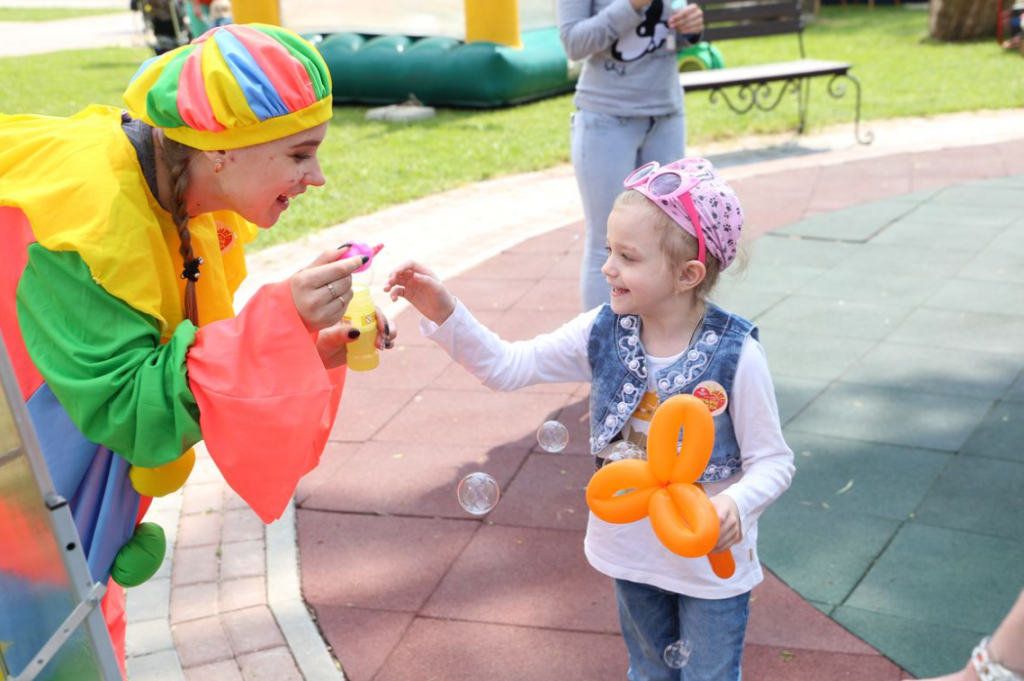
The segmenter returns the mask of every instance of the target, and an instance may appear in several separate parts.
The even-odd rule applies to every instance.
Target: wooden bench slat
[[[704,39],[709,42],[713,42],[733,39],[759,37],[781,34],[798,33],[802,30],[802,22],[798,19],[781,21],[760,22],[744,25],[744,24],[722,27],[705,27]]]
[[[795,78],[845,74],[853,65],[848,62],[827,61],[811,59],[788,61],[753,66],[685,72],[680,74],[680,84],[686,91],[697,91],[723,87],[736,86]]]
[[[722,7],[724,8],[709,8],[705,10],[703,15],[705,27],[713,28],[713,24],[725,22],[733,22],[752,19],[787,19],[791,20],[798,19],[800,15],[797,5],[792,2],[773,2],[765,4]]]

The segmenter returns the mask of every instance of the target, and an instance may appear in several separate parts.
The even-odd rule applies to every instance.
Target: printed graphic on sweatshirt
[[[611,54],[617,62],[633,62],[664,47],[671,30],[663,17],[665,5],[663,0],[653,0],[646,10],[644,21],[633,32],[619,38],[611,47]]]

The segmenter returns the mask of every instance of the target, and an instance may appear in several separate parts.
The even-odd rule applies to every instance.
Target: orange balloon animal
[[[609,523],[626,524],[649,517],[656,536],[672,552],[687,558],[708,557],[713,571],[719,578],[728,579],[736,571],[732,551],[710,554],[719,539],[719,523],[717,514],[702,486],[696,483],[708,464],[714,443],[713,419],[706,404],[692,395],[675,395],[656,408],[649,430],[646,460],[629,459],[609,463],[595,473],[587,487],[587,504],[596,517]],[[677,445],[680,429],[683,428],[683,439],[677,454]]]

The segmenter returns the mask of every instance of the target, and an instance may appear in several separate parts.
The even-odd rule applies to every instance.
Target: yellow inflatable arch
[[[518,48],[522,48],[518,0],[464,0],[466,42],[492,42]],[[233,0],[233,19],[239,23],[250,23],[255,22],[282,25],[279,0]]]

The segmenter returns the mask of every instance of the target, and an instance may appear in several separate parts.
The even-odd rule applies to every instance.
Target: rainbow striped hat
[[[244,147],[279,139],[317,126],[329,120],[332,114],[331,79],[325,63],[314,47],[295,33],[276,26],[249,24],[213,28],[189,44],[144,62],[125,91],[124,98],[132,115],[152,126],[162,128],[172,140],[206,151]]]

